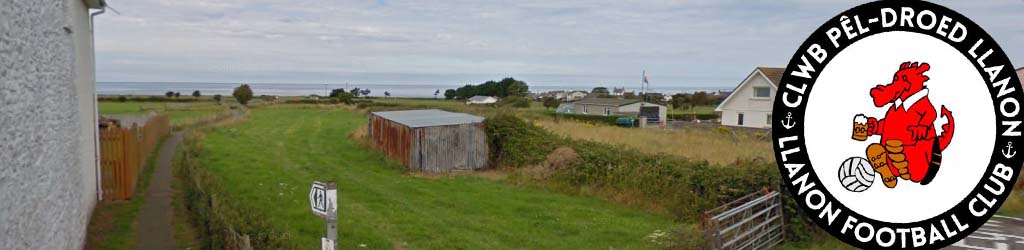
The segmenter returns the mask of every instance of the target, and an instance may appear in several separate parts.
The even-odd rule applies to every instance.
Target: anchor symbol
[[[1002,150],[1002,155],[1008,159],[1014,157],[1016,153],[1015,151],[1012,151],[1013,145],[1012,147],[1012,142],[1008,142],[1006,148],[1007,149]]]
[[[792,114],[791,112],[787,112],[787,114],[785,122],[784,122],[780,120],[781,125],[787,129],[790,129],[795,126],[795,122],[792,121]]]

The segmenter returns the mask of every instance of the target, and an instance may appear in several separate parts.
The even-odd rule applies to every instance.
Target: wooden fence
[[[112,124],[105,124],[106,126],[100,129],[100,138],[102,194],[104,200],[126,200],[131,198],[134,194],[140,171],[145,163],[146,157],[156,148],[158,141],[170,132],[170,126],[168,118],[163,115],[151,116],[142,128],[134,124],[123,124],[119,126]]]

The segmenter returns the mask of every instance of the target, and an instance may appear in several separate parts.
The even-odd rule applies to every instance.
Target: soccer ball
[[[872,185],[875,178],[875,172],[871,167],[871,165],[867,159],[860,157],[851,157],[842,162],[838,172],[838,176],[841,183],[847,190],[854,192],[862,192]]]

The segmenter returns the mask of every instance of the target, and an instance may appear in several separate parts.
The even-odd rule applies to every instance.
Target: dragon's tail
[[[954,133],[954,119],[951,112],[943,105],[941,108],[941,117],[945,117],[948,121],[946,124],[942,125],[943,133],[937,137],[939,151],[944,150],[950,143]]]

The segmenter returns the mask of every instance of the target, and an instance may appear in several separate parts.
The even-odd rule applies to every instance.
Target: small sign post
[[[321,250],[337,250],[337,194],[335,182],[328,182],[326,183],[314,181],[309,196],[311,209],[313,213],[325,220],[327,229],[326,236],[321,239]]]

